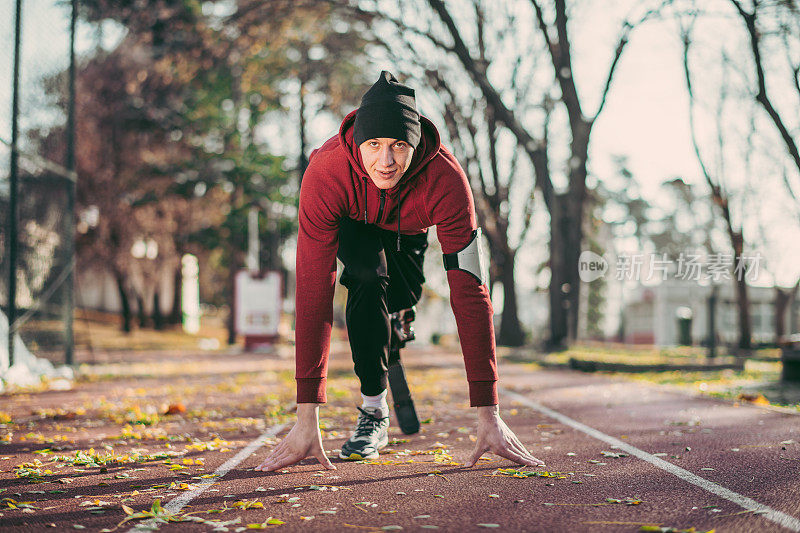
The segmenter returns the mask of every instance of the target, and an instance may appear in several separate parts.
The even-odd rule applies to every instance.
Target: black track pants
[[[365,395],[372,396],[380,394],[387,386],[388,355],[390,339],[390,314],[411,307],[418,302],[422,294],[424,253],[427,247],[427,234],[401,235],[401,251],[397,252],[397,233],[350,219],[342,219],[339,230],[339,244],[337,256],[345,266],[340,281],[348,290],[346,309],[346,322],[355,371],[361,383],[361,392]]]

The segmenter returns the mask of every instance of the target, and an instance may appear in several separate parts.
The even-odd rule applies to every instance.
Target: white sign
[[[282,304],[281,288],[282,284],[282,278],[280,273],[275,271],[268,272],[262,277],[255,277],[246,271],[239,271],[236,276],[235,300],[236,314],[236,329],[239,334],[247,336],[277,336]]]
[[[198,259],[193,255],[187,254],[182,257],[182,273],[181,296],[182,320],[184,331],[191,334],[197,334],[200,329],[200,322],[201,314],[200,309],[199,286],[199,270]]]

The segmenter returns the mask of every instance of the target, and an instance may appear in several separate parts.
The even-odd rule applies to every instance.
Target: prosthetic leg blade
[[[402,364],[399,357],[390,362],[388,370],[388,379],[392,395],[396,415],[399,426],[404,434],[409,435],[417,433],[420,428],[420,424],[409,389]]]

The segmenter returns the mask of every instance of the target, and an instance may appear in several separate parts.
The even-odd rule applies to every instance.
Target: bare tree
[[[500,127],[492,106],[488,105],[481,93],[459,98],[439,69],[426,69],[426,76],[429,83],[440,96],[446,129],[466,167],[475,186],[479,222],[485,231],[491,252],[490,289],[499,281],[503,291],[503,309],[497,341],[500,345],[517,346],[524,344],[525,335],[519,320],[515,267],[518,251],[524,243],[530,228],[535,200],[533,184],[527,189],[520,181],[519,148],[512,148],[510,161],[505,165],[501,160]],[[507,29],[513,21],[508,13],[501,14],[498,32],[506,35],[488,35],[494,27],[487,21],[487,14],[480,2],[474,2],[473,7],[478,56],[478,61],[487,65],[493,58],[488,41],[501,42],[508,37]],[[526,83],[522,72],[523,54],[509,61],[513,66],[507,90],[520,105],[517,111],[521,112],[529,97],[530,84]],[[512,214],[510,191],[516,187],[521,187],[526,197],[519,215],[519,234],[511,235]],[[546,156],[547,129],[553,104],[546,92],[540,107],[544,112],[543,120],[542,149]]]
[[[800,5],[793,0],[785,0],[775,3],[769,3],[758,0],[751,0],[750,10],[745,9],[742,0],[730,0],[743,24],[747,34],[752,61],[752,67],[755,75],[753,97],[766,113],[778,132],[795,169],[800,173],[800,153],[797,140],[793,134],[793,126],[785,120],[790,116],[798,117],[800,106],[796,104],[792,112],[782,114],[771,98],[768,88],[767,76],[762,52],[764,36],[772,34],[777,36],[782,43],[790,71],[790,81],[800,98],[800,57],[792,56],[792,51],[796,49],[800,33]],[[800,280],[790,289],[781,289],[776,286],[775,313],[775,323],[776,339],[780,339],[785,331],[785,317],[787,308],[792,310],[800,285]],[[796,178],[792,179],[789,174],[799,175],[783,171],[783,184],[796,206],[800,206],[796,190],[798,186]],[[765,15],[770,17],[771,32],[761,23]],[[800,209],[796,209],[794,215],[800,221]],[[790,324],[790,331],[794,328],[794,324]],[[795,133],[798,125],[794,124]]]
[[[473,87],[463,69],[449,57],[455,49],[439,38],[434,29],[435,19],[429,21],[429,27],[414,27],[382,11],[379,18],[388,22],[396,29],[391,36],[382,37],[378,31],[376,38],[396,64],[418,79],[425,92],[432,93],[434,104],[444,123],[442,134],[449,139],[455,154],[464,167],[472,183],[479,222],[491,250],[489,291],[494,294],[498,281],[503,288],[503,308],[497,340],[500,345],[517,346],[525,342],[525,333],[520,323],[515,270],[518,252],[528,236],[534,209],[534,183],[530,180],[531,170],[515,136],[509,134],[497,117],[497,108],[487,101],[483,93]],[[538,116],[544,129],[549,122],[549,115],[553,108],[548,86],[533,96],[529,76],[537,67],[537,57],[527,53],[527,47],[519,47],[521,36],[515,32],[513,15],[508,4],[494,5],[488,11],[484,2],[474,0],[469,3],[469,31],[476,36],[476,61],[484,65],[503,63],[510,71],[505,84],[496,89],[517,103],[515,112],[525,115],[530,112]],[[420,49],[420,36],[429,46]],[[546,148],[541,146],[539,152],[546,157]],[[542,138],[546,144],[547,135],[543,130]]]
[[[719,210],[725,223],[733,254],[734,259],[742,260],[744,249],[744,237],[741,223],[737,226],[733,220],[731,212],[731,198],[723,183],[724,171],[721,164],[720,175],[714,175],[705,161],[700,148],[696,134],[695,119],[696,98],[693,88],[689,57],[690,53],[692,33],[692,27],[696,19],[692,18],[688,25],[684,26],[681,31],[681,36],[683,47],[683,64],[684,74],[689,101],[689,118],[692,143],[695,155],[704,178],[710,189],[712,202]],[[739,335],[738,347],[743,350],[750,350],[752,333],[746,277],[740,273],[734,277],[737,299]],[[724,78],[721,84],[721,92],[716,113],[719,150],[721,155],[724,150],[724,140],[722,120],[722,113],[727,95],[727,82]]]
[[[503,292],[503,307],[497,341],[500,345],[517,346],[524,343],[525,335],[519,319],[515,271],[517,253],[525,241],[530,228],[535,201],[533,184],[526,178],[530,174],[516,140],[498,123],[493,106],[489,105],[481,92],[470,88],[469,80],[461,68],[450,61],[451,48],[435,36],[432,29],[408,28],[404,22],[382,12],[379,17],[397,30],[388,36],[377,32],[375,38],[395,64],[402,68],[406,76],[416,78],[445,123],[441,134],[449,139],[455,154],[464,167],[473,187],[479,225],[483,228],[490,250],[490,277],[489,290],[493,295],[499,281]],[[477,58],[483,64],[501,61],[499,50],[508,50],[520,37],[513,33],[513,16],[502,5],[488,13],[481,2],[475,1],[470,6],[471,31],[477,35]],[[516,53],[502,59],[511,73],[503,90],[518,103],[517,112],[528,110],[538,111],[544,124],[548,124],[552,101],[545,90],[542,103],[531,109],[531,87],[526,74],[535,68],[536,58],[521,49]],[[420,49],[419,36],[432,46]]]
[[[490,293],[496,281],[500,281],[503,291],[503,303],[502,316],[497,341],[499,345],[518,346],[524,344],[525,336],[519,320],[515,270],[517,254],[523,244],[530,229],[535,200],[533,186],[529,191],[522,209],[518,239],[512,239],[510,232],[511,218],[510,191],[519,180],[518,167],[519,150],[515,148],[507,171],[501,170],[498,158],[498,126],[491,109],[478,99],[468,99],[467,106],[476,109],[483,107],[484,113],[480,116],[473,116],[461,109],[456,96],[438,71],[428,70],[426,73],[432,87],[441,95],[443,108],[442,112],[450,138],[456,142],[458,154],[467,168],[474,171],[469,173],[477,191],[475,195],[479,221],[485,232],[491,252],[490,271]],[[481,157],[480,144],[485,145],[488,153]],[[475,124],[476,119],[483,122],[482,128]],[[518,85],[515,78],[511,86]]]
[[[537,187],[542,191],[543,198],[550,215],[550,343],[555,346],[562,345],[569,339],[575,338],[577,330],[580,282],[578,274],[578,260],[583,239],[585,213],[587,164],[590,138],[593,126],[604,108],[618,63],[627,44],[632,30],[658,12],[660,6],[647,10],[635,20],[627,20],[623,23],[595,113],[587,114],[573,77],[570,35],[568,29],[568,10],[565,0],[553,0],[551,22],[538,0],[530,0],[535,14],[535,23],[539,29],[552,64],[555,81],[560,87],[560,101],[567,113],[571,137],[567,165],[567,190],[557,191],[552,181],[545,146],[541,137],[531,134],[515,111],[506,106],[500,94],[488,78],[485,64],[473,55],[444,0],[428,0],[429,4],[442,21],[453,43],[452,50],[492,108],[496,120],[511,131],[528,157],[535,171]]]

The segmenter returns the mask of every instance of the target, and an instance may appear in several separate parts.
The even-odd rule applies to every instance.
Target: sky
[[[661,201],[660,183],[668,179],[681,176],[685,181],[704,187],[689,135],[688,102],[683,78],[680,43],[675,25],[661,22],[650,22],[635,31],[618,67],[606,106],[591,135],[590,170],[595,179],[612,179],[614,174],[613,156],[625,155],[645,197],[655,203]],[[746,202],[741,211],[747,213],[746,232],[769,260],[769,271],[780,285],[793,285],[800,273],[800,248],[794,245],[800,238],[798,219],[791,216],[775,176],[779,169],[766,155],[781,154],[781,144],[770,123],[762,121],[758,125],[762,146],[757,147],[765,156],[752,162],[756,172],[768,186],[742,195]],[[23,16],[22,127],[42,118],[42,95],[35,81],[43,75],[67,66],[68,29],[67,9],[53,0],[24,0]],[[619,20],[628,1],[593,0],[583,2],[572,23],[574,74],[589,113],[595,109],[619,30]],[[0,138],[10,140],[11,82],[13,41],[13,1],[0,2]],[[711,144],[714,133],[711,104],[721,73],[714,66],[714,58],[698,54],[698,95],[705,107],[698,113],[698,131],[703,143]],[[720,17],[699,28],[708,40],[720,34],[736,35],[740,31],[730,18]],[[310,144],[318,145],[335,131],[337,123],[322,115],[309,129]],[[77,46],[79,54],[94,46],[96,34],[84,25],[80,25]],[[728,170],[732,190],[739,190],[744,164],[733,155],[734,164]],[[527,264],[529,268],[542,258],[545,230],[535,241],[539,250],[531,254]],[[740,111],[729,110],[731,128],[746,129]],[[102,33],[108,47],[122,35],[108,25]],[[7,169],[8,149],[0,143],[0,168]],[[539,282],[534,277],[522,275],[519,283],[530,286]],[[290,141],[282,147],[287,155],[293,155],[297,148]],[[546,227],[544,215],[540,211],[536,223],[540,229]],[[618,15],[608,16],[609,5],[615,6]],[[769,285],[774,280],[768,276],[758,282]],[[729,151],[735,152],[742,147],[732,142]],[[766,235],[759,235],[759,227]]]

